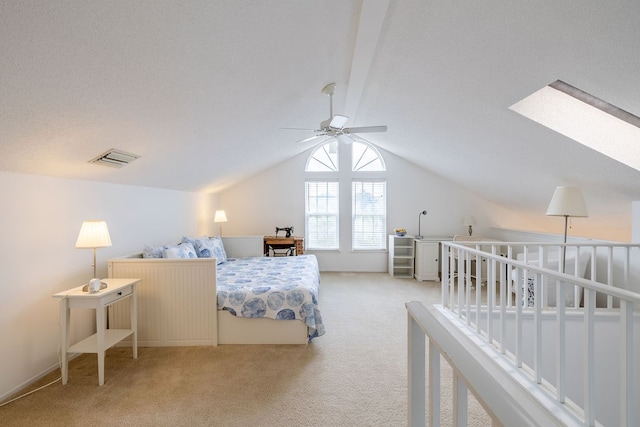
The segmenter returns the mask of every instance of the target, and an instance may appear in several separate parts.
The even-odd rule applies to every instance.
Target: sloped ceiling
[[[351,117],[349,126],[388,125],[388,133],[365,135],[372,143],[463,186],[484,199],[531,217],[543,215],[555,185],[582,186],[594,226],[630,222],[630,202],[640,199],[640,173],[549,130],[509,110],[509,106],[554,80],[563,80],[636,115],[640,115],[640,1],[525,2],[377,1],[256,1],[244,0],[124,1],[13,1],[0,2],[0,170],[190,191],[215,192],[312,147],[294,142],[310,134],[281,127],[315,128],[329,116],[327,97],[319,92],[330,81],[337,84],[333,111]],[[86,163],[111,147],[143,156],[123,169],[114,169]]]

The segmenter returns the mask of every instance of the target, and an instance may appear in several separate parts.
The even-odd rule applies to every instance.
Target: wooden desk
[[[284,249],[292,247],[295,247],[295,255],[302,255],[304,252],[304,238],[292,236],[293,237],[288,237],[264,236],[264,255],[269,257],[269,251],[270,247],[277,249]]]

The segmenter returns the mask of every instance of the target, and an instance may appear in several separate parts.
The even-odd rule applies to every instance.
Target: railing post
[[[613,248],[608,246],[607,261],[607,285],[613,286]],[[612,310],[613,306],[613,298],[611,295],[607,295],[607,308]]]
[[[457,372],[454,371],[453,378],[453,426],[462,427],[466,427],[468,422],[468,416],[467,412],[468,406],[467,400],[468,398],[467,387]]]
[[[583,351],[585,359],[584,365],[584,401],[585,425],[590,427],[595,425],[595,405],[594,396],[595,374],[595,344],[594,333],[595,329],[594,325],[595,303],[595,299],[596,293],[590,289],[585,289],[584,300],[585,319],[584,342]]]
[[[425,335],[413,318],[410,312],[408,312],[408,416],[408,423],[409,427],[419,426],[423,427],[425,423]]]
[[[565,367],[566,359],[566,341],[565,302],[565,282],[556,279],[556,312],[557,320],[556,327],[557,327],[556,344],[556,397],[559,402],[565,403],[566,391],[566,371]]]
[[[542,380],[541,366],[542,360],[542,317],[541,313],[542,299],[541,273],[535,273],[534,286],[534,357],[534,380],[537,384],[541,384]]]
[[[430,341],[429,344],[429,425],[432,427],[440,427],[440,353],[438,348]]]
[[[620,372],[621,389],[620,394],[621,426],[629,426],[636,425],[637,420],[633,419],[633,381],[634,377],[633,362],[633,303],[629,301],[620,301],[621,333],[621,344],[620,351],[621,355]]]
[[[441,279],[442,293],[442,305],[446,307],[450,304],[448,292],[451,285],[451,278],[450,274],[452,270],[450,270],[449,265],[449,248],[446,244],[441,244],[441,255],[442,275]]]

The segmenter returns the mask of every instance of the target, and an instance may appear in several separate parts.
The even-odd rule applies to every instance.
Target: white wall
[[[640,201],[633,201],[631,204],[632,229],[632,233],[631,242],[634,243],[640,243]]]
[[[83,219],[101,219],[107,221],[113,246],[97,250],[97,271],[99,277],[106,277],[106,259],[140,251],[145,243],[158,244],[180,240],[183,234],[208,234],[211,220],[211,198],[200,194],[17,174],[0,172],[1,219],[0,226],[2,266],[0,270],[0,286],[4,295],[0,302],[0,336],[2,359],[0,366],[0,400],[42,374],[56,367],[58,363],[57,353],[59,342],[59,303],[53,294],[82,284],[92,277],[92,249],[75,249],[75,242]],[[94,328],[94,312],[79,310],[72,314],[72,339],[88,335]]]
[[[421,219],[421,235],[441,236],[467,233],[467,228],[461,224],[463,217],[469,214],[474,215],[478,224],[474,229],[474,234],[482,234],[496,224],[504,210],[482,200],[471,193],[425,170],[380,149],[387,166],[387,231],[391,234],[394,228],[405,227],[412,236],[418,234],[419,213],[425,209],[429,213]],[[227,213],[228,222],[223,224],[223,235],[267,235],[274,234],[276,226],[294,226],[294,235],[304,236],[304,169],[310,149],[218,194],[217,205]],[[350,205],[341,210],[340,227],[342,237],[340,251],[313,251],[318,257],[321,271],[387,271],[387,252],[352,252],[350,246]]]

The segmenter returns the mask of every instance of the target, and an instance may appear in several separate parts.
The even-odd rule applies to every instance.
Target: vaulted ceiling
[[[629,222],[631,201],[640,200],[640,173],[514,113],[507,107],[555,80],[563,80],[636,115],[640,115],[640,1],[508,1],[463,2],[414,0],[314,1],[200,0],[164,1],[39,1],[3,0],[0,9],[0,170],[190,191],[215,192],[312,147],[294,142],[311,135],[281,127],[315,128],[329,116],[327,97],[319,92],[328,83],[335,81],[334,112],[351,117],[348,126],[388,125],[387,133],[361,135],[384,149],[452,181],[491,202],[518,211],[543,215],[555,185],[582,186],[593,221],[602,223]],[[111,147],[143,156],[125,168],[115,169],[86,163]]]

